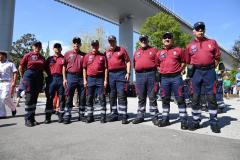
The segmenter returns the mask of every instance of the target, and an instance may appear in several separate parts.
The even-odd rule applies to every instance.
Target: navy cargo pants
[[[173,92],[178,105],[179,111],[179,115],[181,122],[187,122],[187,118],[186,105],[184,99],[183,90],[184,84],[180,73],[179,75],[173,76],[166,76],[162,75],[161,84],[161,88],[162,106],[163,111],[162,115],[162,119],[165,120],[169,120],[170,104],[171,97],[171,93]]]
[[[59,113],[62,114],[64,113],[65,101],[65,96],[63,83],[63,79],[62,75],[60,75],[54,74],[56,75],[51,75],[47,78],[46,83],[47,86],[46,87],[47,102],[45,110],[46,113],[52,114],[53,112],[53,100],[55,96],[56,91],[59,98]]]
[[[23,83],[25,90],[25,120],[34,121],[35,121],[35,113],[38,96],[43,87],[43,75],[42,71],[31,70],[29,69],[24,72],[23,79],[22,83]]]
[[[207,97],[208,109],[210,116],[210,123],[212,124],[217,123],[217,112],[216,93],[216,82],[215,84],[216,78],[216,73],[214,68],[213,67],[211,68],[196,68],[193,76],[191,79],[191,81],[193,93],[192,107],[193,123],[199,123],[201,120],[201,111],[200,100],[201,90],[202,84],[205,88],[205,90]]]
[[[100,76],[88,76],[87,81],[88,81],[87,98],[87,106],[86,110],[87,112],[87,116],[93,116],[93,112],[94,110],[93,105],[93,101],[95,93],[96,88],[97,89],[100,103],[100,107],[101,115],[106,115],[106,99],[104,91],[104,76],[102,75],[98,75]]]
[[[109,72],[109,77],[110,95],[110,106],[112,114],[119,114],[123,116],[126,116],[127,114],[127,95],[126,91],[127,87],[127,83],[125,79],[126,71],[119,71],[115,72]],[[117,106],[117,97],[118,99],[118,109]]]
[[[73,99],[76,88],[77,89],[79,101],[79,115],[84,115],[85,108],[86,104],[86,98],[85,89],[84,87],[82,74],[78,73],[74,74],[70,73],[67,73],[67,85],[66,96],[67,98],[65,107],[64,112],[64,119],[69,119],[71,116],[71,112],[73,105]]]
[[[138,113],[137,117],[140,118],[144,118],[144,115],[146,111],[146,101],[147,95],[149,98],[149,111],[152,118],[159,118],[157,117],[159,113],[157,106],[157,99],[156,95],[158,90],[158,84],[156,81],[156,71],[147,71],[145,72],[136,72],[136,91],[138,95]]]

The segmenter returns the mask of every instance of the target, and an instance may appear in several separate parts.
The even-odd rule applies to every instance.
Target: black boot
[[[221,133],[220,126],[216,123],[210,125],[211,127],[212,132],[217,133]]]
[[[70,124],[71,122],[71,116],[70,115],[65,117],[64,116],[63,123],[66,124]]]
[[[138,117],[136,118],[131,122],[134,124],[138,124],[144,122],[144,118],[143,117],[141,118]]]
[[[90,115],[86,117],[86,123],[90,123],[94,122],[94,118],[93,115]]]
[[[122,124],[128,124],[129,123],[128,119],[128,115],[122,115]]]
[[[181,129],[183,130],[187,130],[188,129],[188,125],[187,121],[183,121],[185,122],[181,122]]]
[[[100,123],[106,123],[106,114],[101,114]]]
[[[165,127],[170,125],[169,119],[164,119],[160,121],[158,126],[161,127]]]
[[[64,113],[62,113],[58,112],[58,122],[61,123],[63,122],[63,117]]]
[[[12,116],[15,117],[17,112],[15,109],[13,112],[12,110]]]
[[[51,123],[51,113],[46,113],[45,119],[44,123],[47,124]]]
[[[84,121],[84,114],[79,114],[78,121]]]
[[[157,118],[159,117],[155,117],[153,118],[152,119],[152,123],[157,126],[159,126],[160,122],[161,121]]]
[[[25,126],[28,127],[33,127],[34,125],[32,121],[30,120],[25,120]]]
[[[194,131],[200,128],[200,124],[195,122],[192,122],[189,127],[190,132],[191,131]]]
[[[118,121],[118,114],[116,113],[113,113],[109,114],[107,118],[107,122],[111,122]]]

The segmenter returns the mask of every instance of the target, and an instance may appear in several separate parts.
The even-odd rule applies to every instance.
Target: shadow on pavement
[[[0,125],[0,128],[13,126],[18,124],[16,123],[11,123],[7,124],[4,124]]]

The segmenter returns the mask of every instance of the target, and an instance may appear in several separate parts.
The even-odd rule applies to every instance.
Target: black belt
[[[117,69],[109,70],[109,72],[113,72],[113,73],[122,71],[126,71],[126,68],[121,68],[123,69]]]
[[[161,77],[175,77],[181,75],[181,72],[176,72],[178,73],[169,73],[165,74],[161,74],[160,73]]]
[[[214,66],[216,65],[210,64],[212,65],[204,65],[206,66],[202,65],[194,65],[194,68],[202,70],[208,70],[216,67]]]
[[[75,72],[67,72],[67,74],[74,75],[81,77],[83,77],[83,73]]]
[[[98,75],[91,75],[88,77],[96,78],[100,78],[104,77],[104,74],[100,74]]]
[[[150,68],[152,69],[145,69],[138,71],[135,72],[139,73],[143,73],[155,71],[157,70],[154,68]]]
[[[56,77],[62,77],[64,75],[60,74],[54,73],[56,74],[51,74],[51,76]]]

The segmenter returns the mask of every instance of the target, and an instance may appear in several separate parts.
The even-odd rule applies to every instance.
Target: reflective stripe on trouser
[[[138,117],[140,118],[144,117],[145,109],[146,105],[146,101],[147,95],[149,98],[149,106],[152,106],[152,118],[155,117],[158,112],[159,112],[157,108],[157,99],[156,95],[158,90],[158,84],[156,81],[156,75],[155,77],[156,72],[154,71],[148,71],[150,72],[138,73],[136,71],[136,91],[138,95]]]
[[[83,83],[83,79],[81,75],[75,74],[77,75],[71,74],[67,74],[67,80],[68,82],[66,92],[66,98],[67,96],[66,104],[64,110],[65,113],[64,116],[65,117],[69,118],[67,117],[71,116],[71,112],[73,105],[73,99],[76,88],[77,89],[79,101],[79,105],[81,108],[79,107],[79,113],[82,112],[84,112],[85,109],[82,108],[86,105],[86,98],[85,89]]]
[[[184,99],[183,82],[181,75],[178,75],[174,77],[162,77],[161,80],[161,85],[160,90],[161,88],[162,105],[163,111],[162,115],[162,119],[169,119],[170,105],[170,101],[171,93],[173,92],[174,95],[178,105],[179,111],[179,116],[181,121],[187,121],[187,117],[186,106]]]
[[[93,99],[96,88],[97,89],[100,103],[100,108],[101,114],[106,114],[106,99],[104,91],[104,77],[102,76],[94,77],[90,77],[89,75],[88,79],[88,83],[87,98],[87,115],[89,116],[93,115],[94,108],[93,107]]]
[[[116,113],[123,114],[127,114],[127,95],[126,91],[127,87],[127,83],[125,79],[126,71],[120,71],[116,72],[109,72],[109,78],[110,96],[110,105],[111,113],[118,114]],[[118,111],[117,108],[117,97],[118,99]]]
[[[218,108],[224,108],[225,106],[225,105],[224,101],[219,101],[218,103],[217,101]]]
[[[35,116],[36,104],[32,104],[34,105],[25,105],[25,120],[32,120],[34,117]]]
[[[191,83],[193,91],[192,110],[193,108],[193,120],[198,123],[199,121],[200,123],[201,112],[196,114],[195,112],[200,110],[200,103],[199,105],[201,90],[202,86],[204,86],[204,89],[207,96],[206,97],[208,104],[208,108],[210,116],[210,123],[217,123],[217,110],[216,93],[216,73],[214,69],[215,68],[211,68],[213,69],[205,70],[196,69],[194,74],[192,78],[191,79]]]
[[[11,110],[12,111],[16,110],[16,108],[15,104],[14,104],[12,99],[10,95],[10,83],[8,82],[1,82],[0,85],[0,117],[5,117],[7,113],[6,112],[5,105],[7,105]]]

